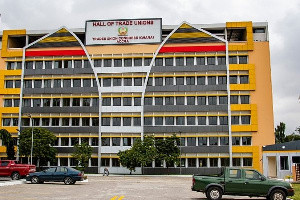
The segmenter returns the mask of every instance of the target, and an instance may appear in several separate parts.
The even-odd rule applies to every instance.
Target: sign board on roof
[[[133,44],[156,43],[161,43],[162,39],[161,35],[162,35],[162,18],[155,18],[153,19],[133,19],[111,20],[94,20],[86,21],[86,26],[85,35],[86,33],[85,44],[88,45],[100,45],[123,44]]]

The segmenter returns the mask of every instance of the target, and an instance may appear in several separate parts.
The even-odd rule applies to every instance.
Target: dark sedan
[[[40,172],[31,173],[26,177],[26,181],[30,181],[35,184],[47,182],[63,182],[68,185],[77,183],[75,182],[78,181],[83,181],[84,177],[84,174],[79,171],[69,167],[57,166],[59,167],[51,167]]]

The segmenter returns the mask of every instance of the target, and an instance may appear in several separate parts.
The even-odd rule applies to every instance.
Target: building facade
[[[122,20],[87,21],[85,29],[69,29],[65,27],[52,31],[4,30],[1,36],[0,81],[0,109],[1,127],[7,130],[17,139],[18,131],[33,127],[43,127],[55,133],[57,140],[55,146],[58,150],[57,161],[48,165],[74,166],[76,161],[72,158],[73,144],[87,142],[94,148],[89,165],[90,172],[102,172],[106,166],[112,173],[129,173],[127,169],[121,167],[117,155],[118,151],[129,149],[135,140],[149,134],[160,140],[175,133],[181,139],[181,165],[172,167],[169,172],[187,174],[209,172],[228,165],[254,168],[262,171],[262,146],[274,143],[271,74],[267,23],[237,22],[229,22],[218,24],[191,24],[184,22],[178,25],[161,25],[161,19],[130,19]],[[156,174],[167,173],[164,161],[155,161],[144,169],[145,174]],[[116,37],[110,37],[110,29],[102,27],[115,25]],[[128,36],[134,28],[145,36]],[[0,156],[5,158],[5,148],[0,146]],[[139,167],[135,173],[142,173]]]

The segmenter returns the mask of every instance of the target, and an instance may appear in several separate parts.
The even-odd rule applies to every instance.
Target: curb
[[[0,183],[0,187],[9,186],[23,184],[27,183],[26,182],[25,178],[24,180],[19,180],[9,181],[2,183]]]

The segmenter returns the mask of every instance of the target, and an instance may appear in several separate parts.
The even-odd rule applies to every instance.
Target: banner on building
[[[162,18],[154,18],[152,19],[133,19],[111,20],[94,20],[86,21],[85,32],[86,35],[85,42],[86,45],[100,45],[123,44],[133,44],[156,43],[161,43],[162,39]]]

